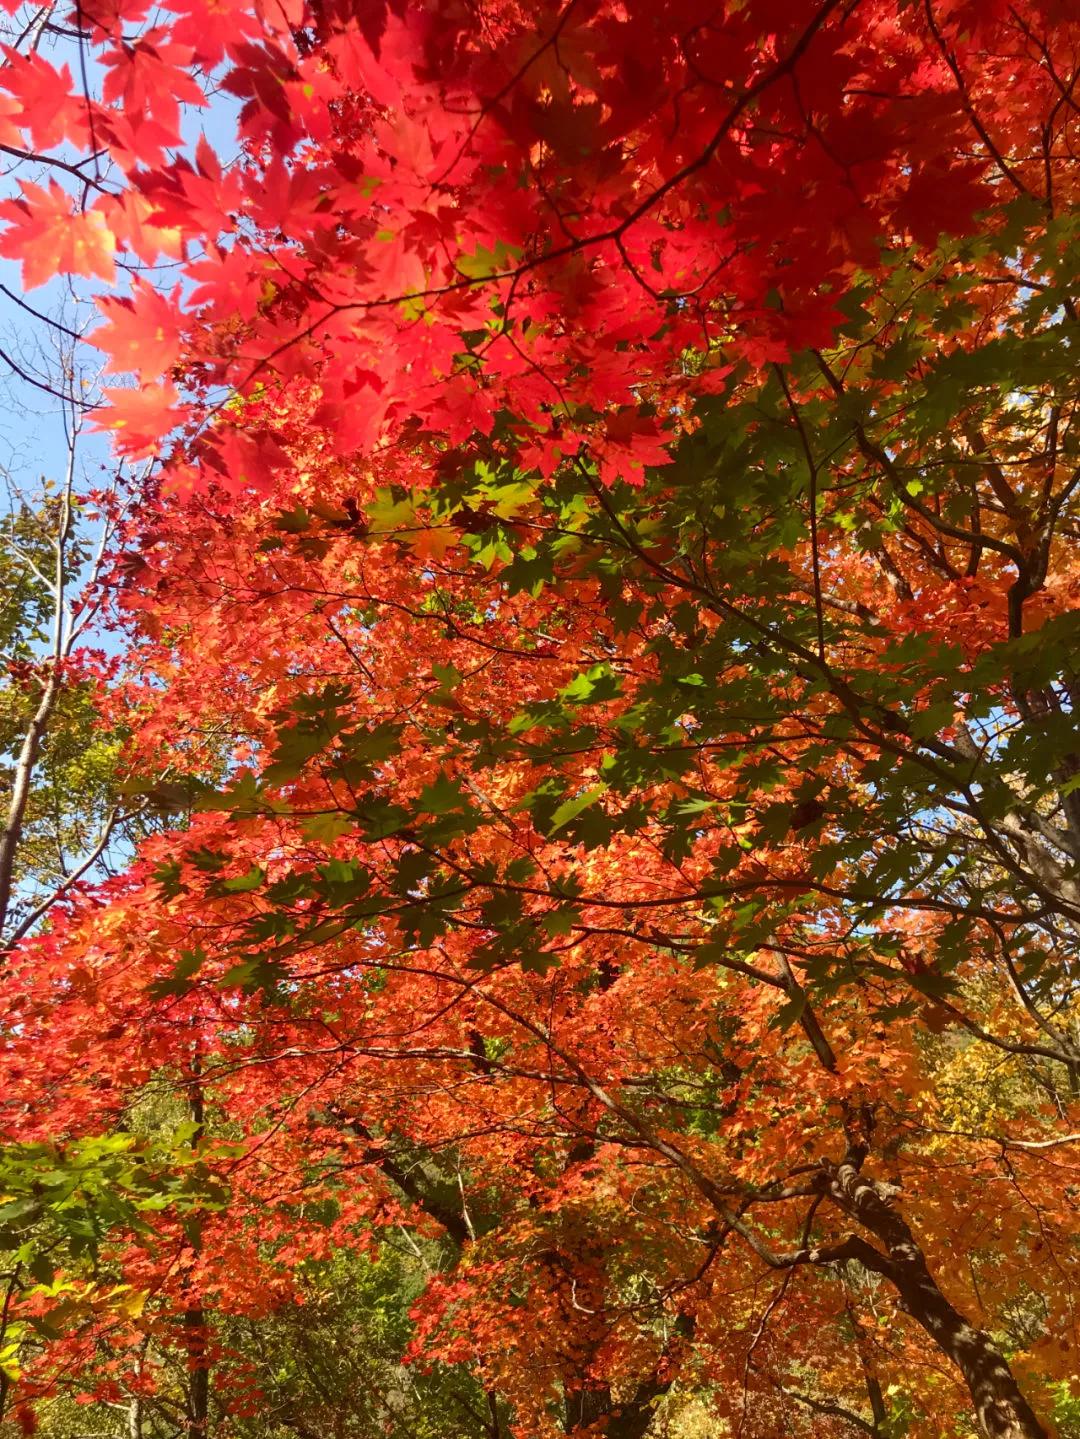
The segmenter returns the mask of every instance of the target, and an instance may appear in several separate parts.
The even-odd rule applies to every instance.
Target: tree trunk
[[[962,1373],[971,1394],[977,1422],[986,1439],[1048,1439],[1048,1435],[1021,1392],[1005,1358],[989,1335],[971,1326],[942,1293],[909,1226],[893,1205],[896,1189],[863,1177],[855,1162],[845,1161],[830,1173],[829,1197],[883,1243],[887,1252],[875,1267],[898,1288],[906,1311],[918,1322]]]
[[[187,1428],[188,1439],[206,1439],[208,1426],[209,1400],[209,1372],[206,1361],[205,1324],[205,1313],[200,1309],[189,1309],[184,1314],[190,1368],[189,1382]]]
[[[46,681],[24,736],[15,768],[7,816],[0,838],[0,932],[5,928],[12,898],[15,863],[22,835],[34,771],[60,691],[60,662],[54,659]]]

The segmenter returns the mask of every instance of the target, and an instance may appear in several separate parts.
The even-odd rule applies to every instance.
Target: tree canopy
[[[74,13],[21,11],[0,77],[0,149],[20,165],[0,212],[0,254],[21,264],[24,286],[92,282],[102,321],[89,335],[118,382],[82,399],[121,457],[147,464],[97,594],[121,654],[84,701],[112,748],[103,786],[160,813],[120,875],[65,887],[43,926],[4,957],[1,1241],[9,1255],[2,1398],[27,1430],[81,1402],[145,1435],[553,1435],[1031,1439],[1080,1433],[1080,1000],[1074,990],[1080,917],[1080,430],[1076,381],[1080,18],[1067,0],[726,0],[397,3],[81,0]]]

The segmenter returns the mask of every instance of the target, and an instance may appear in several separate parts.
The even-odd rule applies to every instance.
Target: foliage
[[[20,148],[94,153],[0,204],[1,247],[33,286],[55,270],[112,281],[94,340],[136,385],[112,390],[103,418],[124,453],[158,455],[111,582],[131,649],[111,708],[130,717],[129,762],[177,825],[145,840],[133,865],[9,957],[4,997],[5,1136],[13,1145],[112,1143],[133,1103],[185,1107],[204,1192],[114,1214],[96,1284],[151,1296],[136,1315],[81,1313],[26,1363],[23,1403],[83,1393],[143,1424],[243,1430],[274,1400],[268,1427],[430,1428],[491,1434],[644,1436],[650,1425],[754,1435],[1039,1436],[1068,1426],[1076,1348],[1080,755],[1075,732],[1080,471],[1075,373],[1076,19],[1064,5],[811,3],[490,5],[177,7],[147,30],[140,0],[75,21],[106,75],[95,98],[38,52],[12,54],[3,82]],[[179,112],[219,84],[241,101],[235,164],[202,137],[187,155]],[[387,1393],[424,1371],[403,1409],[338,1400],[360,1372]],[[368,1349],[360,1371],[334,1347],[353,1325]],[[141,271],[164,257],[184,278],[169,291]]]

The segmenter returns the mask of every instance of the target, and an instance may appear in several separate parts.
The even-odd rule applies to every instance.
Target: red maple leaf
[[[69,273],[113,281],[115,238],[100,208],[77,210],[71,196],[55,181],[50,181],[48,190],[28,181],[19,181],[23,197],[0,202],[0,218],[8,221],[9,227],[0,237],[0,255],[22,261],[24,286],[29,290],[45,283],[57,273]]]
[[[90,342],[110,355],[106,372],[139,372],[145,377],[160,376],[172,368],[180,353],[183,316],[178,303],[179,287],[169,296],[136,279],[132,297],[105,297],[99,302],[108,323],[94,331]]]
[[[1,74],[3,87],[20,103],[17,123],[28,131],[33,148],[39,151],[49,149],[68,139],[81,148],[87,140],[87,103],[83,96],[72,94],[72,75],[67,65],[56,68],[35,51],[25,55],[6,45],[2,49],[6,61]]]
[[[149,116],[165,128],[174,131],[179,127],[179,103],[205,106],[206,100],[201,87],[189,72],[193,56],[189,47],[166,41],[167,31],[159,27],[147,32],[134,44],[124,43],[103,53],[102,62],[110,69],[103,83],[103,95],[106,101],[121,100],[128,115]]]
[[[136,389],[103,389],[109,407],[95,417],[95,428],[113,431],[115,448],[133,458],[159,453],[164,436],[188,418],[191,408],[180,404],[178,391],[170,381],[162,384],[141,386]]]
[[[666,439],[653,418],[640,416],[633,407],[627,407],[608,418],[603,434],[592,442],[592,448],[597,460],[600,476],[605,484],[610,485],[620,478],[635,486],[643,485],[645,467],[669,464],[671,459],[666,447]]]

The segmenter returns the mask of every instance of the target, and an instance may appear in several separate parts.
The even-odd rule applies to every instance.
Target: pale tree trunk
[[[17,863],[36,771],[63,690],[65,666],[76,644],[99,609],[97,602],[76,606],[67,592],[71,549],[76,519],[75,485],[77,444],[82,423],[73,405],[68,423],[66,472],[59,496],[55,535],[51,539],[53,558],[51,576],[38,569],[32,558],[22,553],[19,558],[38,578],[52,598],[52,632],[47,656],[42,661],[43,676],[41,691],[25,729],[14,769],[10,797],[0,833],[0,955],[24,937],[75,882],[91,869],[105,851],[120,813],[117,805],[107,817],[99,837],[75,868],[16,925],[11,923]],[[107,546],[113,533],[113,521],[103,517],[100,540],[83,581],[84,591],[97,582],[102,574]]]
[[[71,627],[64,591],[67,562],[67,548],[71,533],[76,431],[73,426],[69,442],[67,470],[55,543],[55,566],[51,584],[54,604],[53,633],[47,676],[39,699],[26,730],[16,764],[6,820],[0,836],[0,934],[5,926],[11,903],[15,861],[21,839],[34,770],[60,693],[62,665],[71,648]]]

